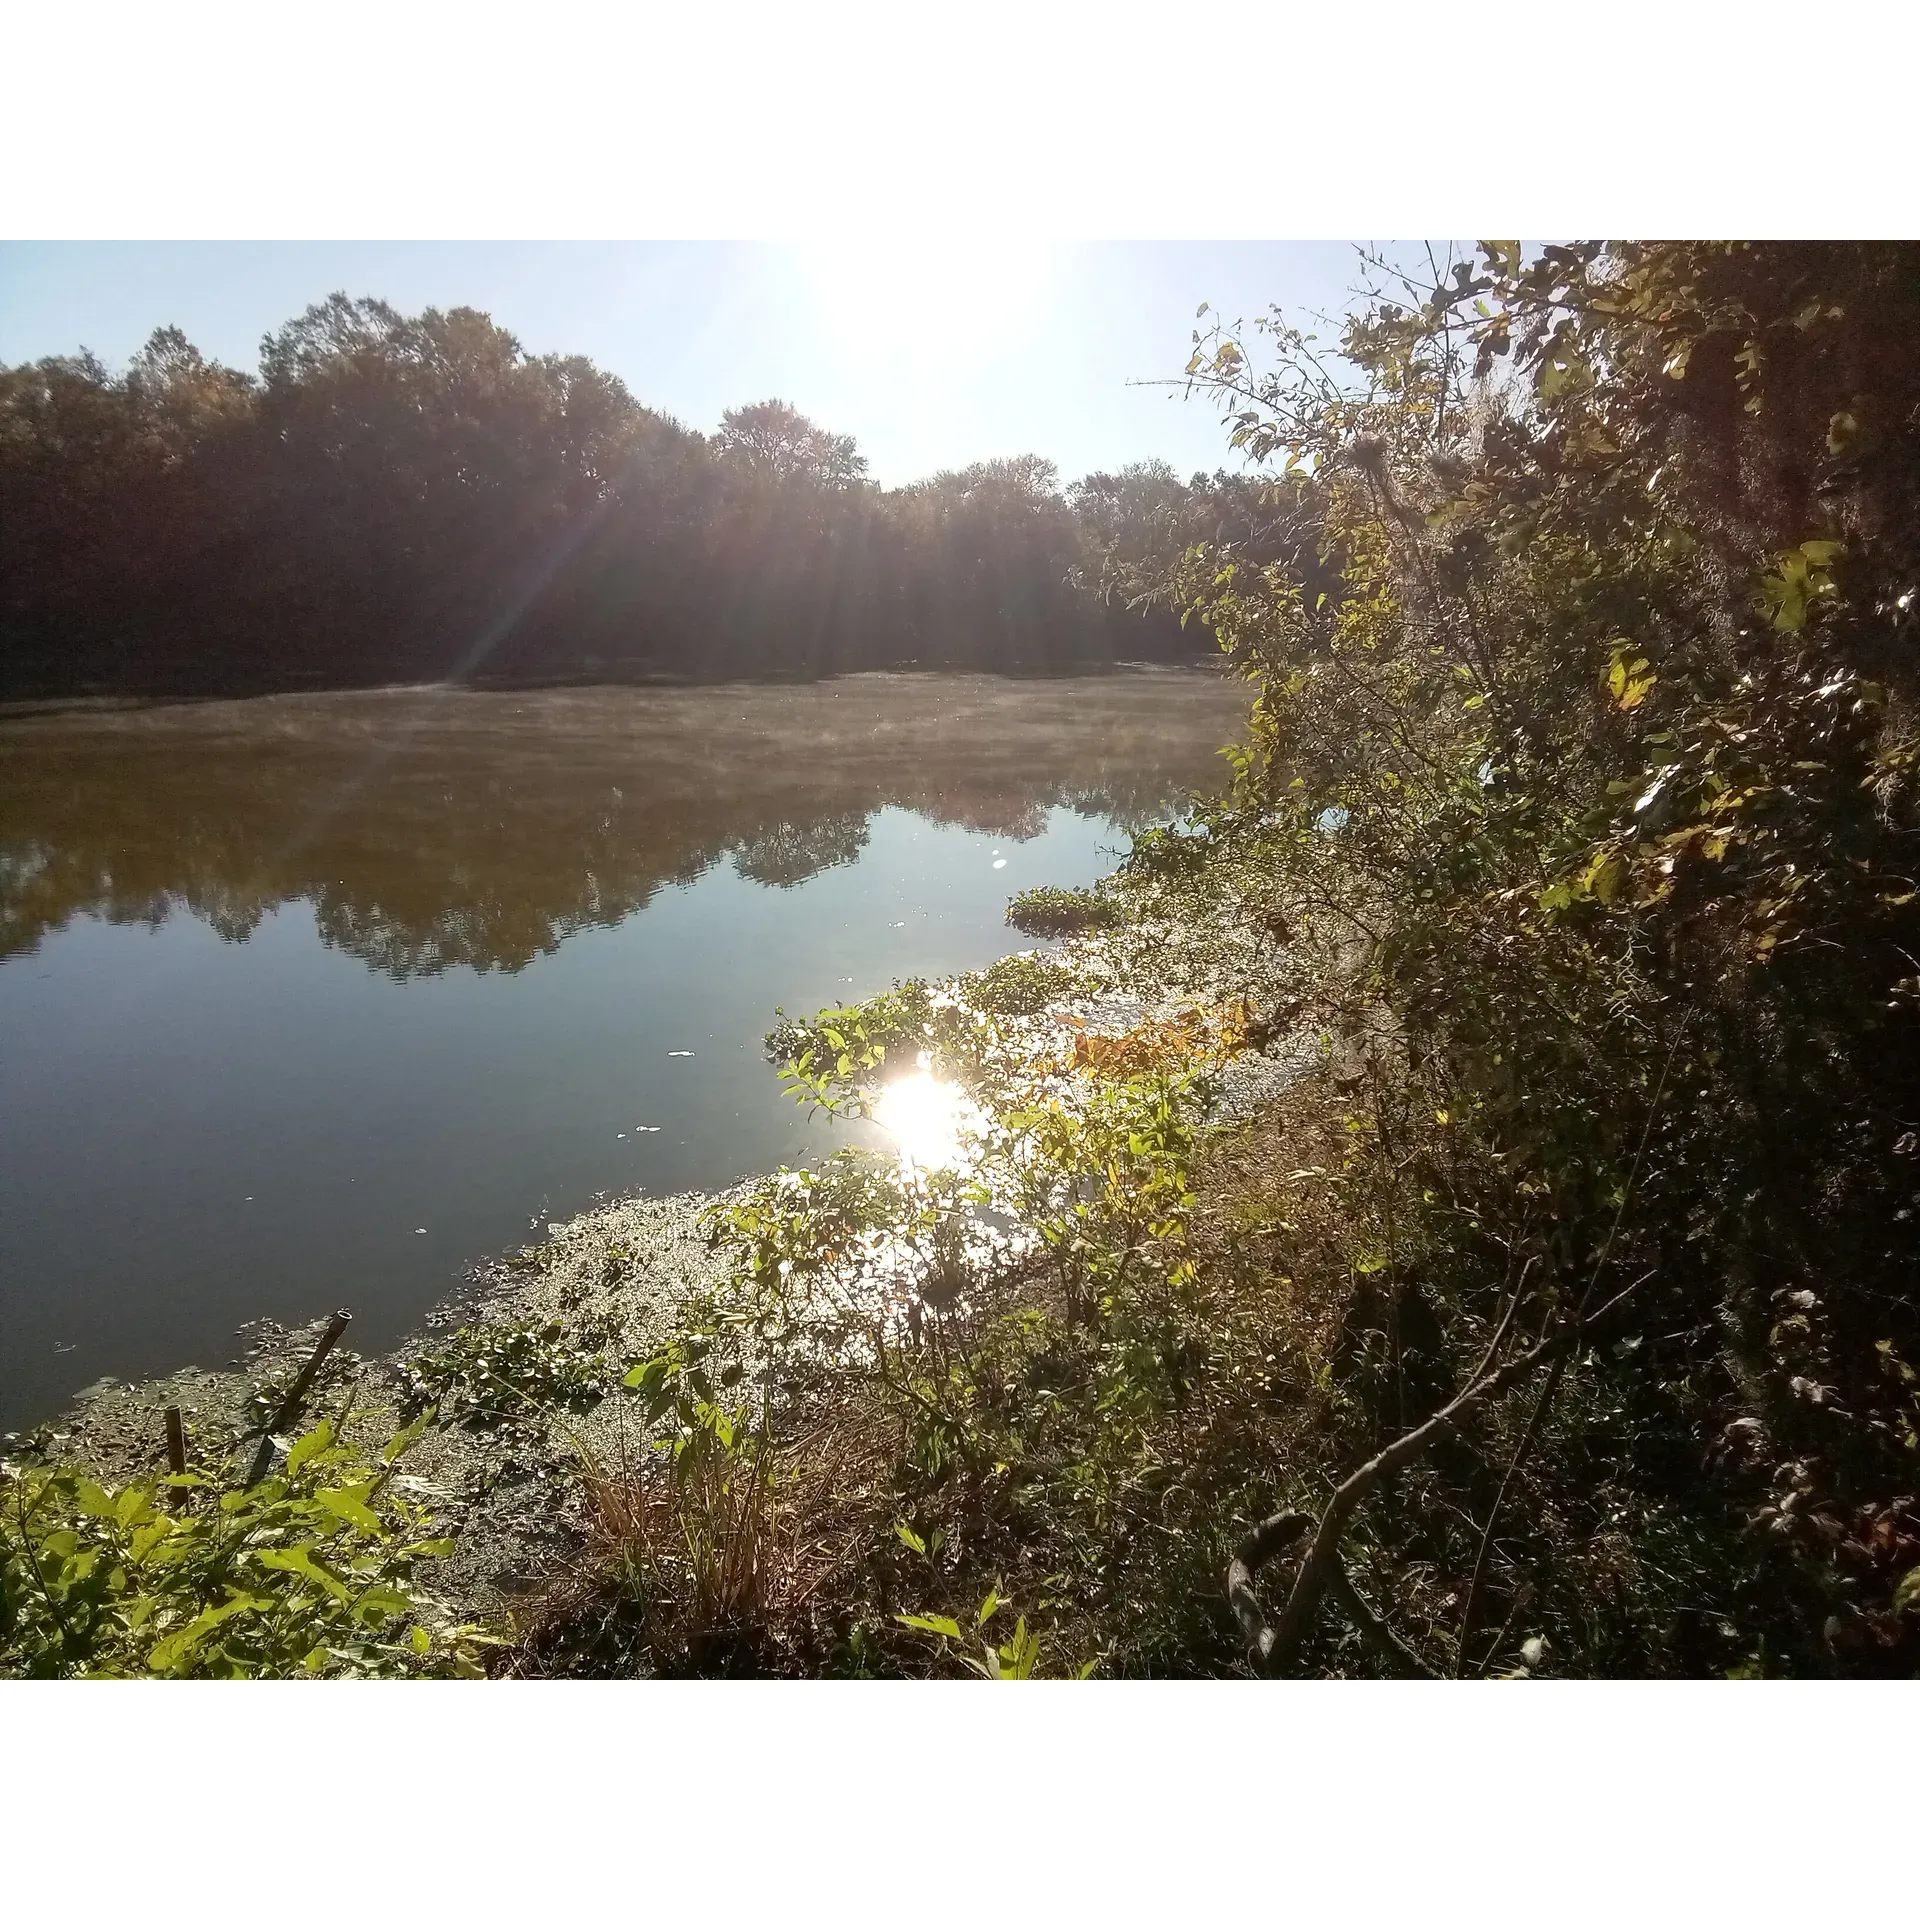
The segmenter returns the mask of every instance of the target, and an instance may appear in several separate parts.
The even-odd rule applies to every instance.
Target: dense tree
[[[867,463],[850,436],[832,434],[820,429],[785,401],[773,399],[726,411],[716,441],[720,454],[764,483],[809,482],[823,488],[842,490],[858,485],[865,478]]]
[[[362,683],[432,678],[802,673],[909,663],[1033,667],[1191,651],[1170,616],[1077,594],[1068,576],[1100,571],[1101,522],[1062,493],[1051,463],[1032,457],[991,463],[890,493],[872,486],[858,447],[775,398],[730,410],[711,440],[643,406],[614,378],[581,357],[529,356],[514,337],[472,308],[404,315],[382,301],[335,295],[265,337],[256,375],[208,363],[177,328],[162,328],[120,374],[85,353],[0,371],[0,688],[13,693]]]
[[[1501,242],[1428,285],[1384,285],[1331,368],[1280,320],[1267,373],[1248,334],[1204,342],[1190,372],[1227,401],[1234,433],[1319,522],[1321,569],[1255,564],[1232,537],[1186,549],[1160,584],[1211,626],[1263,691],[1235,805],[1212,823],[1299,959],[1303,1001],[1339,1042],[1334,1085],[1347,1109],[1338,1237],[1315,1249],[1348,1317],[1321,1433],[1289,1471],[1319,1544],[1292,1580],[1273,1663],[1296,1662],[1347,1519],[1322,1493],[1380,1450],[1365,1492],[1373,1584],[1462,1670],[1493,1658],[1503,1617],[1536,1622],[1572,1671],[1914,1672],[1920,1649],[1918,1189],[1920,922],[1914,876],[1920,482],[1920,250],[1908,245],[1595,244],[1524,251]],[[1457,1389],[1480,1396],[1495,1439],[1471,1449],[1420,1424]],[[1279,1165],[1301,1148],[1280,1117],[1264,1143]]]
[[[1015,925],[1101,930],[1065,961],[1027,959],[837,1007],[771,1037],[807,1098],[879,1111],[909,1050],[980,1109],[959,1165],[876,1172],[857,1158],[760,1182],[716,1218],[783,1364],[848,1302],[804,1417],[761,1421],[809,1545],[871,1543],[738,1615],[770,1657],[844,1671],[991,1659],[986,1624],[1004,1597],[1043,1622],[1052,1669],[1130,1674],[1913,1675],[1920,1673],[1920,247],[1493,244],[1429,284],[1387,283],[1346,330],[1338,356],[1278,319],[1199,344],[1193,376],[1266,477],[1188,489],[1148,470],[1083,483],[1106,523],[1104,576],[1207,625],[1259,691],[1229,800],[1159,831],[1092,895],[1050,889],[1014,902]],[[1120,986],[1064,1046],[1025,1021]],[[866,1478],[791,1435],[859,1432]],[[971,1240],[983,1192],[1013,1229]]]

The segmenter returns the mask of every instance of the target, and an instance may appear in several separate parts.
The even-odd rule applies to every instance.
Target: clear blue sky
[[[640,401],[710,431],[725,407],[777,395],[860,443],[876,480],[892,485],[981,459],[1034,451],[1058,462],[1064,478],[1156,455],[1184,474],[1230,463],[1218,414],[1204,403],[1127,383],[1179,375],[1202,300],[1233,319],[1268,307],[1337,312],[1357,277],[1355,250],[1335,243],[1032,243],[958,240],[898,243],[248,242],[8,243],[0,246],[0,363],[90,348],[111,364],[125,362],[157,325],[179,324],[208,357],[253,370],[261,335],[333,291],[382,297],[406,311],[466,304],[488,311],[532,352],[582,352],[623,378]]]

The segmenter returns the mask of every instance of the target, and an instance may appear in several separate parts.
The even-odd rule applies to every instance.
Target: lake
[[[614,1192],[714,1188],[847,1142],[783,1098],[762,1041],[775,1016],[982,964],[1036,943],[1004,926],[1007,896],[1034,884],[1084,885],[1111,868],[1136,828],[1170,818],[1190,791],[1223,783],[1218,749],[1245,720],[1247,691],[1206,670],[1144,669],[1059,681],[877,673],[806,685],[489,691],[407,689],[0,716],[0,1429],[52,1416],[85,1384],[233,1358],[237,1326],[262,1314],[293,1324],[346,1305],[363,1350],[398,1342],[471,1266]]]

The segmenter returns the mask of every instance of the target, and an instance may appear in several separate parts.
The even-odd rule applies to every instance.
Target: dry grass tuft
[[[586,1539],[571,1563],[514,1615],[514,1646],[503,1666],[523,1678],[577,1675],[742,1676],[814,1671],[845,1607],[845,1591],[884,1516],[887,1436],[862,1413],[858,1395],[844,1393],[805,1429],[772,1451],[698,1449],[672,1465],[652,1455],[588,1462],[580,1477],[586,1508]]]

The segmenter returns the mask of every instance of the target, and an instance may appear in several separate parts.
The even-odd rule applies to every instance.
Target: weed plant
[[[447,1624],[413,1590],[410,1573],[420,1557],[447,1555],[454,1546],[394,1484],[394,1471],[420,1428],[403,1430],[372,1463],[323,1421],[287,1448],[276,1472],[250,1486],[226,1488],[194,1472],[142,1480],[115,1491],[77,1472],[8,1465],[0,1478],[0,1674],[18,1677],[274,1677],[294,1675],[478,1676],[484,1635]]]

